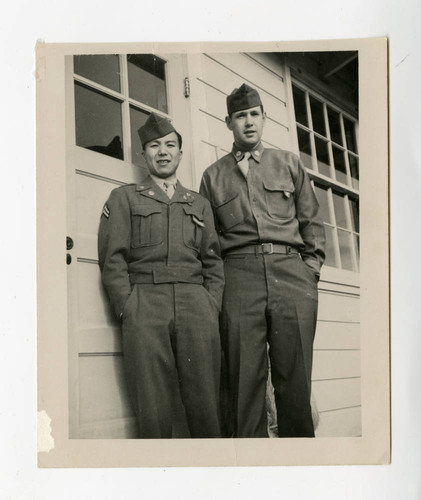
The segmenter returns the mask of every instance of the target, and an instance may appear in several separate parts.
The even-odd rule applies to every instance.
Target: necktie
[[[174,183],[166,182],[164,180],[163,187],[164,185],[164,190],[168,197],[171,199],[175,191],[175,187]]]
[[[249,169],[249,159],[251,155],[251,153],[249,152],[245,152],[244,156],[237,164],[239,168],[245,179],[247,179],[247,177]]]

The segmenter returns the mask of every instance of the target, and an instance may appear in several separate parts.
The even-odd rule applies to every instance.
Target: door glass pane
[[[333,145],[332,144],[332,148],[336,177],[337,181],[347,184],[347,178],[346,171],[344,154],[343,150]]]
[[[129,91],[129,97],[163,112],[168,113],[166,89],[165,66],[166,62],[151,54],[133,54],[127,55],[128,67]]]
[[[345,198],[337,193],[333,192],[333,199],[335,212],[336,224],[337,226],[345,228],[348,228],[347,219],[346,221],[345,202]]]
[[[338,236],[340,251],[342,268],[349,270],[354,270],[352,260],[351,248],[352,240],[352,234],[348,232],[344,231],[338,229]]]
[[[300,154],[300,158],[303,163],[305,167],[312,169],[313,168],[312,164],[311,149],[310,138],[310,134],[297,126],[297,131],[298,139]]]
[[[331,140],[341,145],[343,145],[342,138],[339,113],[336,112],[329,108],[328,109],[328,115],[330,132]]]
[[[326,130],[324,116],[323,108],[323,104],[319,101],[310,96],[310,103],[312,118],[313,126],[313,130],[322,135],[326,137]]]
[[[317,157],[318,168],[319,172],[325,175],[330,177],[329,157],[328,152],[328,143],[325,141],[315,136],[316,153]]]
[[[130,119],[131,135],[132,157],[132,162],[139,166],[144,166],[145,162],[142,155],[142,147],[138,133],[138,129],[143,126],[147,119],[149,114],[134,107],[135,106],[130,106]]]
[[[357,149],[357,145],[355,131],[355,123],[345,118],[344,119],[344,124],[346,140],[347,144],[347,148],[355,153],[358,153]]]
[[[319,204],[319,214],[323,221],[324,222],[332,223],[329,209],[328,198],[328,192],[326,187],[315,185],[314,187],[317,200]]]
[[[349,153],[348,152],[348,156],[350,169],[352,180],[352,184],[355,189],[359,189],[359,162],[358,158]]]
[[[76,132],[76,145],[119,159],[123,159],[122,138],[122,115],[120,102],[93,89],[81,84],[75,82],[75,110]]]
[[[306,105],[305,92],[294,86],[293,87],[293,96],[295,113],[296,121],[308,127],[307,109]]]
[[[74,58],[74,72],[77,74],[111,89],[120,92],[120,78],[119,57],[116,55],[76,55]]]
[[[356,232],[359,232],[359,201],[355,199],[349,199],[350,210],[351,218],[352,229]]]
[[[332,227],[328,226],[325,225],[325,232],[326,238],[325,253],[326,257],[325,261],[325,265],[326,265],[334,267],[338,267],[336,262],[335,255],[335,250],[333,242],[333,233],[334,229]]]

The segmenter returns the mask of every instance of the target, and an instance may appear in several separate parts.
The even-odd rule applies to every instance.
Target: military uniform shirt
[[[250,153],[249,168],[246,179],[236,163],[245,155],[234,146],[231,153],[223,157],[208,168],[203,175],[200,191],[211,203],[215,216],[215,223],[219,236],[222,254],[252,244],[271,243],[288,245],[295,248],[300,252],[303,260],[318,274],[325,257],[324,250],[325,236],[323,224],[318,215],[318,204],[307,173],[298,157],[291,152],[265,148],[260,144]]]

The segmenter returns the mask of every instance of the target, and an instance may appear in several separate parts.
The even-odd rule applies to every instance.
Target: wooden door
[[[137,131],[152,110],[173,120],[182,135],[188,132],[188,103],[183,94],[185,63],[183,55],[122,54],[71,56],[66,59],[66,155],[67,193],[69,250],[68,281],[69,331],[69,428],[71,438],[124,438],[136,436],[136,427],[128,399],[123,370],[120,326],[113,315],[101,283],[97,252],[97,235],[101,212],[111,190],[123,184],[136,182],[143,165]],[[179,173],[182,182],[189,187],[192,183],[192,156],[187,143],[183,146],[184,158]]]

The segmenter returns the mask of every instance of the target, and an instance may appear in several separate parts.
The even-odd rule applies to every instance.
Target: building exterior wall
[[[102,206],[112,188],[127,182],[136,182],[138,166],[133,166],[130,146],[125,141],[126,159],[115,159],[75,145],[74,80],[73,65],[69,59],[67,66],[67,122],[68,142],[66,162],[69,174],[69,224],[75,232],[79,251],[75,269],[69,270],[69,309],[73,319],[69,342],[70,392],[72,412],[71,429],[73,437],[130,437],[135,435],[134,422],[127,398],[122,367],[121,339],[118,326],[107,306],[107,300],[101,286],[96,253],[96,234]],[[327,102],[330,93],[333,105],[343,104],[344,112],[350,113],[353,108],[339,84],[327,89],[318,81],[310,64],[302,64],[305,75],[300,82],[296,60],[289,61],[279,54],[212,53],[167,57],[168,115],[183,134],[185,155],[180,168],[182,182],[188,187],[198,189],[202,173],[207,166],[231,150],[232,136],[224,124],[226,95],[244,82],[258,89],[268,116],[263,137],[263,146],[291,150],[300,154],[292,87],[293,81],[311,90],[312,76],[317,96],[324,88],[327,94],[319,97]],[[361,416],[359,326],[359,289],[358,272],[325,265],[319,285],[319,317],[314,348],[313,391],[320,418],[316,436],[356,436],[361,434]],[[344,196],[357,196],[357,189],[340,185],[309,168],[310,178],[328,188],[340,189]],[[187,98],[179,90],[187,77],[190,92]],[[123,134],[130,135],[131,122],[123,117]],[[148,112],[151,107],[145,106],[143,111]],[[130,102],[121,105],[129,108]]]

